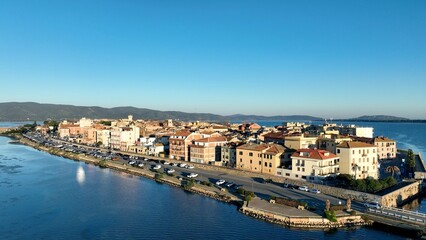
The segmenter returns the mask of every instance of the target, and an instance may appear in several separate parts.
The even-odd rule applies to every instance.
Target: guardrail
[[[388,210],[404,213],[413,215],[422,217],[426,218],[426,214],[421,212],[418,212],[407,210],[402,209],[398,208],[388,207],[385,206],[381,208],[384,208],[382,209]]]
[[[384,210],[387,208],[378,209],[368,208],[367,211],[370,212],[395,218],[403,220],[407,220],[413,222],[419,223],[422,224],[426,224],[426,214],[420,213],[417,215],[411,213],[415,213],[415,212],[404,210],[404,212],[400,211],[392,212],[388,212]],[[413,216],[409,216],[410,213]],[[387,209],[390,211],[393,211],[389,209]],[[399,209],[397,210],[401,210],[403,209]],[[407,215],[402,215],[405,214]],[[422,218],[417,218],[420,217]]]

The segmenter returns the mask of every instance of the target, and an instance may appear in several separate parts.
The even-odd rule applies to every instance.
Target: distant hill
[[[401,117],[390,116],[386,115],[365,115],[355,118],[348,119],[346,120],[353,121],[410,121],[410,119]]]
[[[7,102],[5,103],[0,103],[0,121],[17,121],[36,120],[43,121],[47,119],[63,120],[66,119],[79,119],[83,117],[95,119],[109,118],[112,119],[127,118],[128,115],[132,115],[136,119],[150,119],[154,120],[175,119],[186,121],[195,121],[197,120],[223,122],[228,121],[294,121],[299,120],[310,121],[321,120],[321,118],[301,115],[283,116],[272,116],[244,115],[240,114],[227,116],[207,113],[190,113],[175,111],[161,111],[143,108],[127,107],[104,108],[95,106],[88,107],[86,106],[80,106],[53,104],[43,104],[32,102]]]
[[[268,116],[248,115],[237,114],[235,115],[230,115],[225,117],[231,121],[254,121],[252,122],[261,121],[320,121],[324,119],[316,117],[305,115],[299,115],[279,116]]]
[[[31,102],[25,102],[21,103],[15,102],[10,102],[6,103],[0,103],[0,121],[34,120],[40,120],[53,119],[57,120],[70,119],[79,119],[83,117],[96,119],[107,118],[114,119],[125,118],[129,115],[133,115],[134,119],[147,119],[160,120],[167,119],[194,120],[192,121],[199,120],[222,121],[226,120],[223,116],[206,113],[189,113],[174,111],[160,111],[142,108],[128,107],[103,108],[94,106],[90,107],[82,106],[47,104],[43,104]]]

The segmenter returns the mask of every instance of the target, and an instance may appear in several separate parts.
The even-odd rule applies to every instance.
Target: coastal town
[[[45,136],[52,136],[68,142],[81,144],[99,148],[166,158],[182,161],[237,169],[250,172],[266,174],[291,179],[305,180],[311,182],[320,182],[328,178],[343,174],[351,175],[355,179],[378,179],[380,175],[380,162],[386,160],[392,160],[397,158],[397,142],[384,136],[374,136],[374,129],[370,127],[363,127],[352,125],[338,125],[334,123],[325,123],[321,125],[310,125],[300,122],[286,122],[279,126],[269,127],[261,126],[255,123],[229,124],[222,124],[203,122],[182,122],[170,120],[156,121],[134,120],[130,114],[127,119],[112,120],[108,119],[96,120],[83,118],[77,121],[63,121],[53,125],[47,120],[45,125],[37,126],[35,130]],[[404,174],[405,169],[394,170],[395,177]],[[414,167],[416,162],[410,162],[407,158],[407,163]],[[422,178],[419,172],[417,178]]]
[[[421,156],[410,151],[397,149],[397,142],[384,136],[374,136],[374,129],[351,124],[345,125],[328,122],[320,124],[308,124],[301,122],[285,122],[280,125],[268,127],[253,123],[214,123],[198,121],[186,122],[175,120],[136,120],[130,115],[124,119],[92,119],[82,118],[75,121],[65,120],[60,122],[49,120],[41,124],[26,125],[32,130],[22,135],[46,147],[74,153],[93,156],[108,166],[118,169],[114,163],[135,167],[136,174],[146,176],[144,170],[152,171],[156,180],[164,174],[172,179],[168,183],[179,186],[181,182],[192,183],[183,187],[188,190],[195,184],[211,186],[221,192],[215,194],[203,192],[204,195],[227,201],[237,199],[242,189],[244,204],[239,210],[245,214],[268,221],[289,226],[304,227],[340,227],[348,224],[363,225],[370,223],[355,212],[371,214],[370,219],[374,219],[375,214],[393,214],[397,216],[397,207],[410,201],[421,194],[425,171]],[[426,220],[426,215],[416,215],[412,218],[407,210],[407,220],[416,222],[422,228]],[[275,202],[284,204],[287,208],[277,208]],[[304,220],[295,221],[294,216],[302,216]],[[324,209],[326,213],[325,218],[318,216]],[[283,193],[278,195],[274,193],[278,189],[283,189]],[[222,195],[222,191],[233,193],[229,195]],[[20,129],[6,129],[11,133]],[[301,199],[299,192],[306,192]],[[289,206],[297,206],[294,211]],[[249,183],[246,178],[254,179]],[[304,203],[307,196],[311,199]],[[392,220],[389,226],[396,223]],[[340,220],[336,220],[336,213]]]

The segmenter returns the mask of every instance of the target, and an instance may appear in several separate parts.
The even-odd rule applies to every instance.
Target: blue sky
[[[347,1],[291,1],[209,0],[95,1],[80,0],[66,1],[37,1],[3,0],[0,4],[0,75],[1,87],[0,102],[24,101],[106,107],[131,106],[163,110],[176,110],[190,112],[208,112],[220,114],[235,114],[283,115],[306,114],[321,117],[350,117],[373,114],[383,114],[426,119],[426,1],[359,0]]]

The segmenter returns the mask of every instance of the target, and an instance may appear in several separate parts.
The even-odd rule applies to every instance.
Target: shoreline
[[[143,169],[135,168],[126,164],[122,164],[111,161],[104,161],[100,165],[101,160],[81,154],[77,154],[66,152],[62,150],[43,146],[19,135],[11,136],[1,135],[20,142],[19,143],[47,153],[53,155],[66,158],[70,160],[84,162],[87,164],[92,164],[101,168],[108,168],[117,171],[153,180],[160,183],[164,183],[170,186],[179,188],[185,191],[198,194],[202,196],[208,197],[219,201],[237,206],[237,211],[247,216],[251,217],[271,223],[291,228],[326,230],[333,228],[344,228],[356,226],[371,226],[373,222],[363,220],[360,214],[352,218],[343,217],[339,217],[337,222],[332,222],[321,216],[315,219],[308,217],[283,216],[279,214],[273,214],[257,209],[249,207],[246,202],[227,191],[223,192],[219,190],[213,192],[212,187],[202,186],[197,184],[193,187],[189,189],[185,189],[181,180],[178,180],[176,176],[171,177],[165,174],[163,178],[156,178],[157,172]]]

